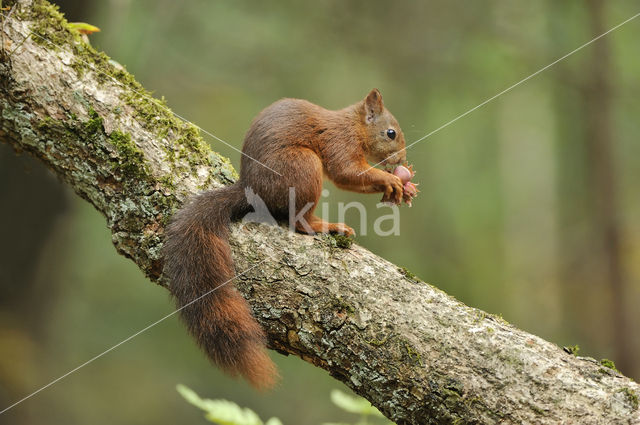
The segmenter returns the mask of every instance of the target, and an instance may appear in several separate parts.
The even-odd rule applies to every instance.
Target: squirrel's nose
[[[394,161],[396,165],[406,163],[406,152],[404,149],[401,151],[396,152],[393,158],[392,158]]]

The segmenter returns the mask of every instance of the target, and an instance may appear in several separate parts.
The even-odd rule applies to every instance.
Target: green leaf
[[[194,391],[182,384],[177,384],[176,389],[183,397],[186,401],[195,406],[203,410],[208,410],[205,401],[200,398]]]
[[[72,22],[74,23],[69,23],[69,26],[83,34],[91,34],[97,32],[101,31],[100,30],[99,28],[90,24],[82,22]]]
[[[274,418],[270,418],[265,424],[266,425],[283,425],[281,421],[277,418],[273,417]]]
[[[242,408],[235,403],[225,400],[206,400],[210,403],[209,408],[205,416],[210,421],[222,425],[263,425],[263,423],[255,412],[247,408]]]
[[[339,390],[331,390],[331,399],[334,404],[345,411],[361,415],[373,415],[379,417],[384,417],[376,408],[372,406],[370,402],[363,398],[351,396]]]
[[[205,418],[211,422],[221,425],[263,425],[263,423],[257,414],[248,408],[242,408],[235,403],[225,400],[221,400],[201,399],[192,389],[180,384],[175,389],[191,404],[205,411]],[[272,418],[267,425],[282,425],[278,419]]]

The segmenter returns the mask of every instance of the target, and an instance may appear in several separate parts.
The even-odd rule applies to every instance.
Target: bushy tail
[[[175,214],[167,229],[165,248],[165,271],[171,280],[170,289],[180,308],[182,317],[190,332],[210,358],[212,362],[231,375],[242,375],[256,388],[265,389],[273,386],[277,377],[276,367],[266,353],[264,331],[252,316],[247,302],[231,284],[235,274],[228,238],[228,227],[231,220],[247,212],[248,206],[242,187],[237,183],[230,186],[201,193],[196,196]]]

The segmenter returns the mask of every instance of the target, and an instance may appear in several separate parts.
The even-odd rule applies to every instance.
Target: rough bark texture
[[[268,334],[270,346],[280,352],[294,354],[322,368],[369,400],[399,424],[450,423],[640,423],[638,404],[639,385],[592,359],[575,357],[555,345],[513,327],[501,319],[465,305],[357,245],[342,249],[333,237],[295,235],[280,228],[253,224],[232,226],[231,242],[238,273],[263,262],[240,276],[236,282]],[[186,196],[202,188],[219,186],[234,181],[236,174],[227,160],[212,152],[199,136],[196,128],[175,118],[159,101],[153,100],[133,78],[88,46],[68,28],[62,17],[43,0],[17,2],[10,18],[4,22],[2,61],[0,68],[0,138],[18,150],[33,153],[106,217],[117,251],[133,260],[152,280],[163,284],[161,249],[164,224]],[[39,36],[55,41],[56,47]]]

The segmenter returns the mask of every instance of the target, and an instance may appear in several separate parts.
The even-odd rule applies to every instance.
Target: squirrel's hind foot
[[[300,222],[296,223],[296,231],[303,233],[313,235],[320,233],[333,233],[342,234],[348,236],[355,236],[355,231],[349,226],[343,223],[330,223],[314,216],[312,219],[306,222]]]

